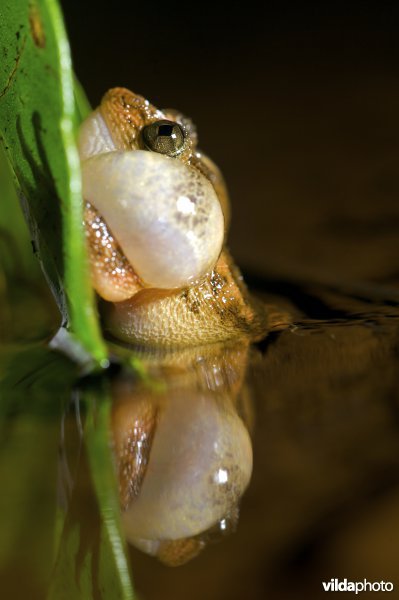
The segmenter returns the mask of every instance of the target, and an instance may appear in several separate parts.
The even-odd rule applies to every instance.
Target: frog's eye
[[[173,157],[178,156],[184,150],[186,138],[186,135],[183,128],[177,122],[166,120],[158,120],[144,127],[141,132],[143,144],[146,149]]]

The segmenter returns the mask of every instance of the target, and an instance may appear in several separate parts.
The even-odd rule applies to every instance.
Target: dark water
[[[270,280],[248,275],[260,298],[290,312],[294,322],[283,331],[274,331],[245,355],[245,348],[219,350],[210,361],[219,374],[209,379],[209,351],[163,359],[157,373],[171,387],[170,397],[183,391],[193,403],[200,389],[227,389],[252,435],[254,467],[251,482],[243,498],[236,532],[211,545],[188,564],[173,569],[131,547],[129,551],[136,588],[144,599],[183,598],[237,599],[248,598],[317,598],[323,595],[321,582],[335,577],[353,580],[390,581],[399,586],[397,561],[399,520],[399,414],[398,375],[399,309],[394,289],[376,285],[353,289]],[[64,358],[34,343],[24,351],[9,348],[3,397],[1,468],[2,477],[1,512],[9,516],[2,528],[2,544],[10,557],[2,575],[3,588],[15,597],[42,598],[53,550],[55,507],[67,512],[67,519],[82,526],[76,557],[76,569],[85,546],[96,543],[100,520],[90,480],[90,472],[79,429],[84,421],[84,406],[79,416],[78,396],[70,391],[76,379],[76,369]],[[186,372],[199,364],[194,378]]]
[[[323,595],[321,582],[336,577],[352,580],[397,581],[399,484],[398,387],[398,308],[313,288],[308,307],[310,315],[282,333],[273,334],[252,351],[248,375],[255,402],[254,453],[254,471],[250,486],[243,500],[237,533],[219,545],[210,547],[199,557],[176,572],[153,562],[136,551],[132,552],[138,589],[151,598],[198,598],[227,599],[256,598],[317,598]]]

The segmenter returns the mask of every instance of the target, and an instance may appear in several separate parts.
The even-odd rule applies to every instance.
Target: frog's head
[[[160,111],[143,98],[123,88],[115,88],[107,92],[100,105],[82,125],[79,138],[79,147],[82,166],[83,196],[86,203],[86,230],[90,247],[94,285],[98,293],[106,300],[121,301],[132,297],[141,289],[173,290],[199,283],[214,267],[222,250],[227,216],[227,197],[220,173],[212,162],[198,152],[195,128],[189,119],[172,110]]]

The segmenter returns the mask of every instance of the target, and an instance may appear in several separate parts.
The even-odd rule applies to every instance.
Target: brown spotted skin
[[[87,201],[84,210],[85,231],[93,286],[98,294],[104,299],[111,302],[119,302],[131,297],[142,288],[142,284],[104,221],[95,208]]]
[[[117,383],[117,389],[113,389],[113,393],[118,395],[118,402],[112,413],[112,428],[114,435],[114,451],[116,456],[120,503],[123,510],[127,508],[130,504],[139,494],[142,482],[145,475],[158,416],[158,410],[152,403],[148,401],[145,393],[141,397],[137,394],[132,401],[130,382],[124,381]]]
[[[102,217],[88,202],[85,211],[85,220],[93,285],[100,297],[105,301],[101,307],[105,327],[112,337],[128,343],[150,346],[189,346],[245,337],[256,339],[263,337],[267,328],[266,310],[253,306],[240,274],[225,248],[212,272],[196,285],[178,290],[162,290],[145,287],[135,273],[134,265],[130,265],[120,248],[117,239],[117,232],[111,232]],[[188,135],[187,148],[174,160],[180,160],[201,172],[213,185],[224,214],[226,231],[229,220],[229,204],[227,192],[221,173],[211,160],[196,149],[196,136],[192,124],[186,126],[184,120],[178,112],[170,110],[160,111],[143,98],[124,88],[113,88],[106,93],[101,103],[100,110],[117,149],[130,151],[142,148],[140,133],[143,127],[159,119],[167,118],[184,124]]]
[[[152,106],[142,97],[131,92],[124,88],[113,88],[106,93],[103,98],[100,107],[100,111],[118,149],[123,150],[134,150],[139,148],[139,133],[143,127],[158,119],[163,118],[162,113]]]
[[[166,118],[170,120],[174,121],[178,118],[179,114],[167,113],[156,108],[148,102],[145,98],[130,91],[125,88],[113,88],[106,93],[103,98],[100,107],[100,111],[111,134],[116,147],[120,150],[134,150],[142,148],[140,137],[140,133],[143,127],[148,125],[155,121]],[[195,142],[189,138],[186,148],[177,158],[183,162],[189,162],[192,156],[195,145]]]
[[[226,251],[224,250],[214,270],[201,284],[172,292],[163,290],[149,289],[142,290],[126,301],[102,306],[107,330],[116,338],[128,343],[135,343],[150,346],[154,345],[182,347],[228,340],[240,337],[258,338],[264,335],[267,324],[266,315],[259,311],[255,311],[250,302],[241,277],[233,265]]]

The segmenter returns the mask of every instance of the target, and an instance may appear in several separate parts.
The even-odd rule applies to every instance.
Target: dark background
[[[135,583],[145,598],[239,600],[243,598],[304,599],[325,597],[320,584],[332,577],[395,581],[394,597],[399,597],[398,566],[399,512],[398,447],[399,401],[397,367],[399,352],[397,281],[399,276],[399,3],[325,3],[313,6],[299,2],[268,2],[262,7],[251,2],[231,2],[228,7],[199,3],[104,3],[91,1],[63,4],[77,74],[95,107],[108,87],[127,86],[160,107],[175,107],[193,118],[199,130],[200,146],[222,169],[231,192],[233,217],[229,241],[234,257],[252,283],[260,280],[269,289],[285,290],[311,320],[306,327],[266,338],[261,365],[262,377],[256,396],[255,469],[251,486],[244,497],[238,533],[221,544],[209,547],[199,558],[175,571],[132,549]],[[359,289],[360,300],[350,294]],[[333,290],[350,290],[346,296]],[[389,297],[388,304],[376,300]]]
[[[200,147],[221,166],[231,193],[233,214],[229,245],[241,266],[277,277],[332,281],[391,280],[396,277],[398,264],[399,190],[399,4],[379,2],[359,5],[324,2],[314,6],[299,2],[232,2],[227,6],[217,3],[196,3],[102,2],[90,0],[83,3],[63,1],[63,5],[76,71],[94,106],[104,93],[111,86],[125,86],[143,95],[158,107],[174,107],[191,116],[199,129]]]
[[[395,581],[395,597],[399,597],[398,568],[398,380],[397,285],[399,274],[399,2],[359,4],[322,2],[314,7],[302,2],[232,2],[225,11],[215,3],[104,3],[91,0],[84,3],[63,3],[76,71],[94,107],[108,87],[127,86],[160,107],[175,107],[192,117],[198,128],[201,148],[221,167],[231,193],[233,218],[229,241],[234,257],[246,274],[261,274],[257,281],[280,282],[276,289],[290,291],[298,308],[298,297],[308,317],[322,321],[306,330],[284,332],[278,339],[268,337],[262,364],[263,378],[257,394],[257,429],[254,442],[255,469],[251,487],[244,497],[239,532],[221,544],[209,547],[201,557],[175,572],[132,549],[136,585],[145,598],[178,598],[207,599],[277,598],[324,598],[320,583],[332,577]],[[325,293],[325,289],[361,290],[362,301]],[[392,299],[386,306],[363,300],[370,290],[371,297]],[[315,296],[298,296],[298,286],[313,288]]]

